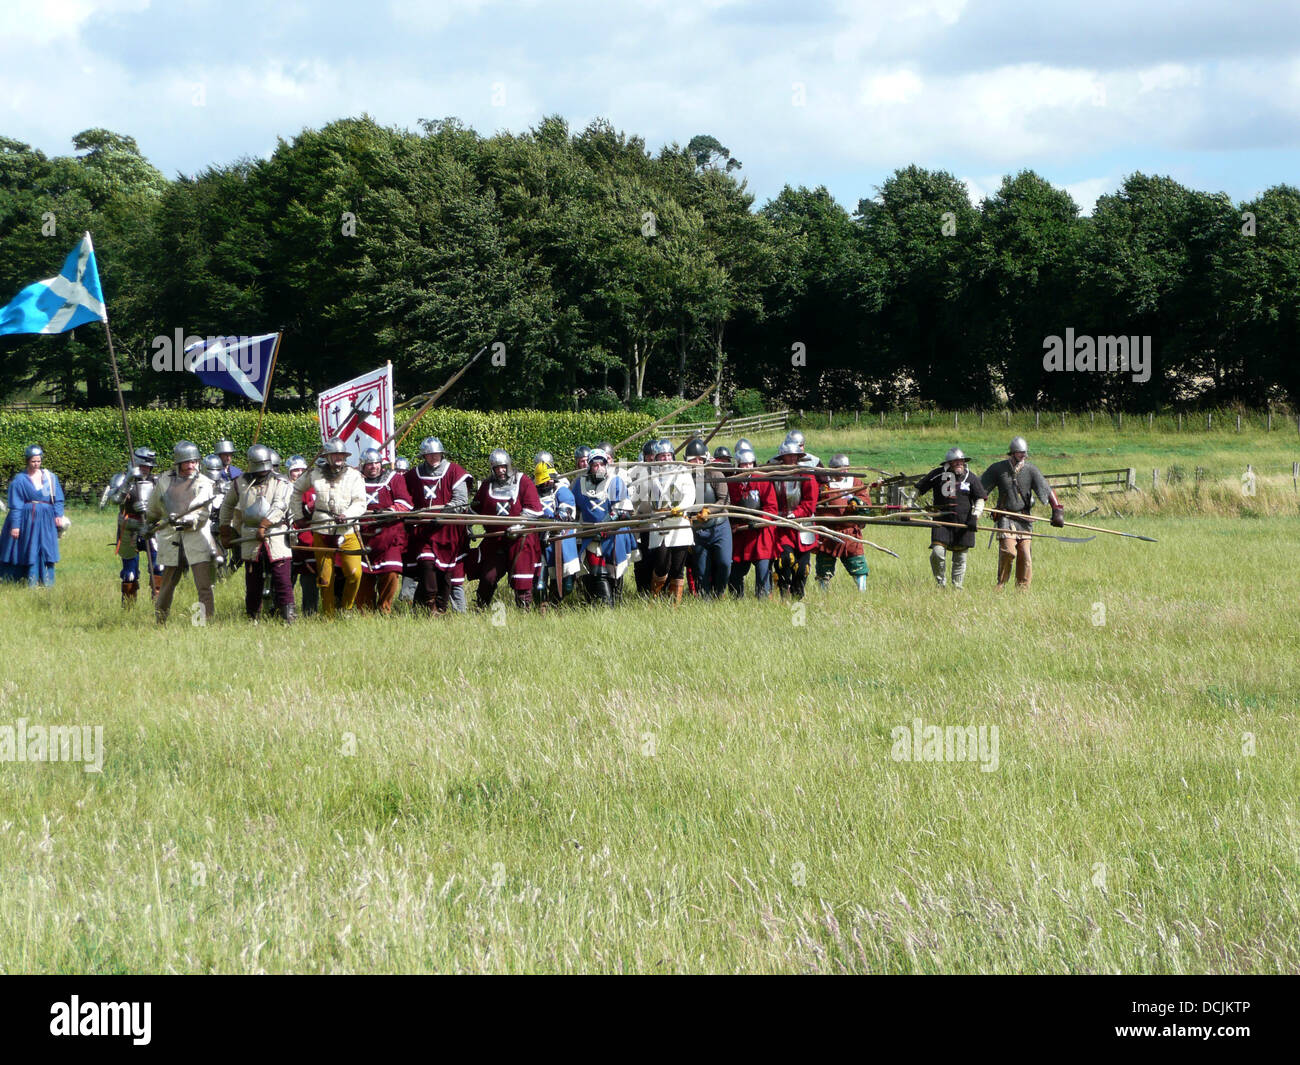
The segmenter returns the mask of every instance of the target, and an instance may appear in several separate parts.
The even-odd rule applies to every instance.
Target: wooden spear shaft
[[[1139,534],[1114,530],[1066,521],[1063,526],[1081,529],[1088,531],[1108,534],[1137,539],[1147,542],[1160,542],[1154,538]],[[1050,521],[1050,518],[989,508],[988,513],[1023,521]]]

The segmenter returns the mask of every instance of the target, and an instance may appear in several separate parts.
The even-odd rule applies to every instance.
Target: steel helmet
[[[687,443],[684,451],[684,455],[687,459],[694,458],[703,458],[707,459],[709,456],[707,445],[702,437],[695,436]]]
[[[365,448],[360,455],[360,465],[363,467],[368,464],[373,463],[379,463],[382,467],[383,459],[382,453],[376,448]]]
[[[955,461],[968,461],[968,456],[959,447],[955,447],[948,450],[943,461],[945,465]]]
[[[674,451],[671,441],[667,438],[661,438],[655,442],[655,448],[654,453],[656,457],[662,455],[666,454],[672,459]]]
[[[134,449],[133,456],[134,464],[138,466],[142,466],[146,465],[152,467],[157,466],[157,457],[156,453],[153,449],[146,446],[142,446]]]
[[[752,465],[756,464],[756,456],[752,449],[747,448],[738,448],[736,452],[735,459],[737,465]]]
[[[323,442],[321,452],[323,456],[329,456],[335,454],[341,454],[348,455],[348,450],[342,440],[336,437],[332,437]]]
[[[802,448],[805,446],[806,440],[804,433],[799,430],[795,429],[789,431],[784,441],[796,443]]]
[[[290,455],[287,466],[288,471],[291,473],[296,470],[305,471],[308,465],[306,458],[300,454]]]
[[[39,445],[30,445],[25,450],[25,458],[28,459],[39,456],[43,456],[44,454],[43,448]]]
[[[422,458],[427,455],[440,454],[445,454],[443,445],[440,439],[435,437],[426,437],[420,442],[419,453]]]
[[[837,453],[829,461],[829,468],[835,469],[840,468],[847,468],[850,464],[849,457],[844,453]]]
[[[579,446],[575,449],[574,458],[576,463],[581,467],[585,459],[589,461],[589,457],[592,452],[592,448],[585,444]]]
[[[592,480],[599,481],[605,477],[609,459],[605,451],[599,448],[595,448],[590,452],[587,469]],[[593,468],[599,462],[600,468],[598,472]]]
[[[1019,452],[1023,452],[1028,453],[1028,448],[1027,441],[1022,436],[1016,436],[1010,442],[1008,450],[1008,454]]]
[[[172,458],[174,464],[191,461],[201,461],[201,456],[198,447],[191,441],[181,440],[174,445]]]
[[[509,453],[503,449],[497,448],[491,451],[488,457],[488,465],[494,481],[499,484],[503,484],[509,479],[513,472]],[[496,472],[499,467],[505,467],[505,475],[500,475]]]
[[[214,453],[219,455],[224,454],[233,454],[236,449],[233,441],[227,439],[223,439],[218,441],[214,449]]]
[[[778,452],[778,456],[791,455],[802,456],[804,453],[802,444],[792,440],[786,440],[780,446]]]
[[[741,438],[736,442],[735,451],[738,452],[742,450],[753,450],[753,444],[745,438]]]
[[[729,462],[732,458],[732,453],[725,445],[721,445],[714,450],[713,455],[713,460],[718,461],[725,460]]]
[[[552,453],[546,450],[543,450],[536,453],[533,459],[534,465],[545,463],[548,466],[553,466],[555,461]]]
[[[270,452],[272,468],[273,471],[278,471],[281,464],[281,456],[274,448],[270,448]]]
[[[607,457],[607,461],[614,461],[616,458],[614,446],[610,441],[600,441],[594,449],[603,451]]]
[[[394,462],[394,470],[398,472],[406,472],[410,470],[411,464],[409,460],[402,456],[398,456]]]
[[[266,445],[256,444],[247,450],[247,467],[245,473],[266,473],[272,471],[272,458],[271,451]]]
[[[649,439],[643,444],[641,454],[643,461],[652,461],[655,454],[658,441],[654,439]]]
[[[544,461],[539,461],[535,464],[534,475],[534,479],[535,483],[539,488],[550,483],[555,476],[556,472],[553,467]],[[548,454],[544,452],[540,454]]]

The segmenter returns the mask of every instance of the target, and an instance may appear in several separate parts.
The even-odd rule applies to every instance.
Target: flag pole
[[[278,332],[272,354],[271,362],[263,390],[263,400],[252,444],[256,445],[260,436],[260,432],[271,390],[271,385],[279,349],[283,334],[283,329]]]
[[[128,469],[134,464],[134,450],[128,422],[126,406],[120,380],[117,362],[109,325],[106,314],[103,321],[110,357],[113,376],[121,413],[127,449]]]

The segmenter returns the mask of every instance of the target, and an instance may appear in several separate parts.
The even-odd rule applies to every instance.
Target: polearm
[[[698,404],[704,400],[713,389],[711,385],[695,399],[688,401],[664,416],[641,429],[612,446],[613,453],[607,457],[611,463],[616,461],[615,456],[619,450],[639,437],[651,431],[683,411]],[[569,477],[582,472],[579,468],[556,475],[564,477]]]
[[[488,349],[486,343],[476,354],[439,389],[429,397],[416,413],[399,432],[397,431],[384,442],[380,450],[386,452],[391,443],[396,450],[420,418],[431,409],[444,394],[459,381]]]
[[[865,519],[865,524],[881,526],[902,527],[916,526],[921,527],[945,527],[965,530],[971,532],[982,532],[987,528],[994,532],[1005,531],[992,527],[978,527],[972,530],[967,524],[940,521],[932,519],[915,518],[902,514],[900,515],[888,515],[873,519]],[[1036,538],[1047,538],[1062,542],[1077,544],[1090,542],[1096,537],[1080,538],[1064,537],[1052,534],[1032,533],[1018,533],[1021,535]]]
[[[258,420],[252,444],[256,445],[259,439],[264,416],[271,391],[271,383],[275,369],[279,349],[283,335],[283,328],[277,334],[276,341],[272,352],[271,361],[266,380],[263,387],[263,398]]]
[[[732,417],[731,411],[723,414],[708,435],[703,441],[706,446],[721,429],[726,422]],[[672,451],[674,457],[695,437],[688,437]]]
[[[1100,527],[1095,527],[1067,521],[1062,524],[1067,527],[1077,528],[1092,532],[1103,533],[1137,539],[1147,542],[1159,543],[1157,539],[1140,534],[1112,530]],[[1017,520],[1030,521],[1050,521],[1050,518],[1021,513],[988,508],[988,513]],[[998,531],[1005,532],[1009,530],[1003,529]]]

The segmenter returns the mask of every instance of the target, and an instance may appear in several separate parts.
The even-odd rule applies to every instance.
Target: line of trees
[[[483,343],[501,342],[506,365],[470,375],[456,400],[466,406],[600,409],[657,396],[755,388],[773,402],[820,408],[1031,406],[1144,410],[1177,404],[1300,403],[1300,190],[1283,184],[1244,204],[1136,172],[1084,218],[1069,195],[1028,170],[1010,177],[977,208],[952,174],[913,166],[898,170],[850,214],[823,189],[787,188],[758,210],[727,148],[707,134],[650,154],[643,141],[597,121],[576,135],[556,116],[523,134],[480,135],[452,120],[423,122],[417,132],[386,128],[363,116],[304,132],[263,160],[243,160],[170,181],[144,158],[132,138],[101,129],[74,138],[77,155],[49,157],[19,142],[0,137],[0,300],[55,270],[83,228],[94,232],[106,299],[134,400],[193,405],[216,399],[189,374],[153,370],[153,338],[287,330],[277,373],[278,388],[301,397],[391,359],[408,394],[433,388]],[[0,398],[38,388],[62,402],[96,406],[113,402],[103,336],[95,326],[54,338],[0,338]],[[1155,371],[1145,384],[1118,373],[1052,373],[1043,369],[1044,340],[1071,328],[1081,336],[1151,336]]]

